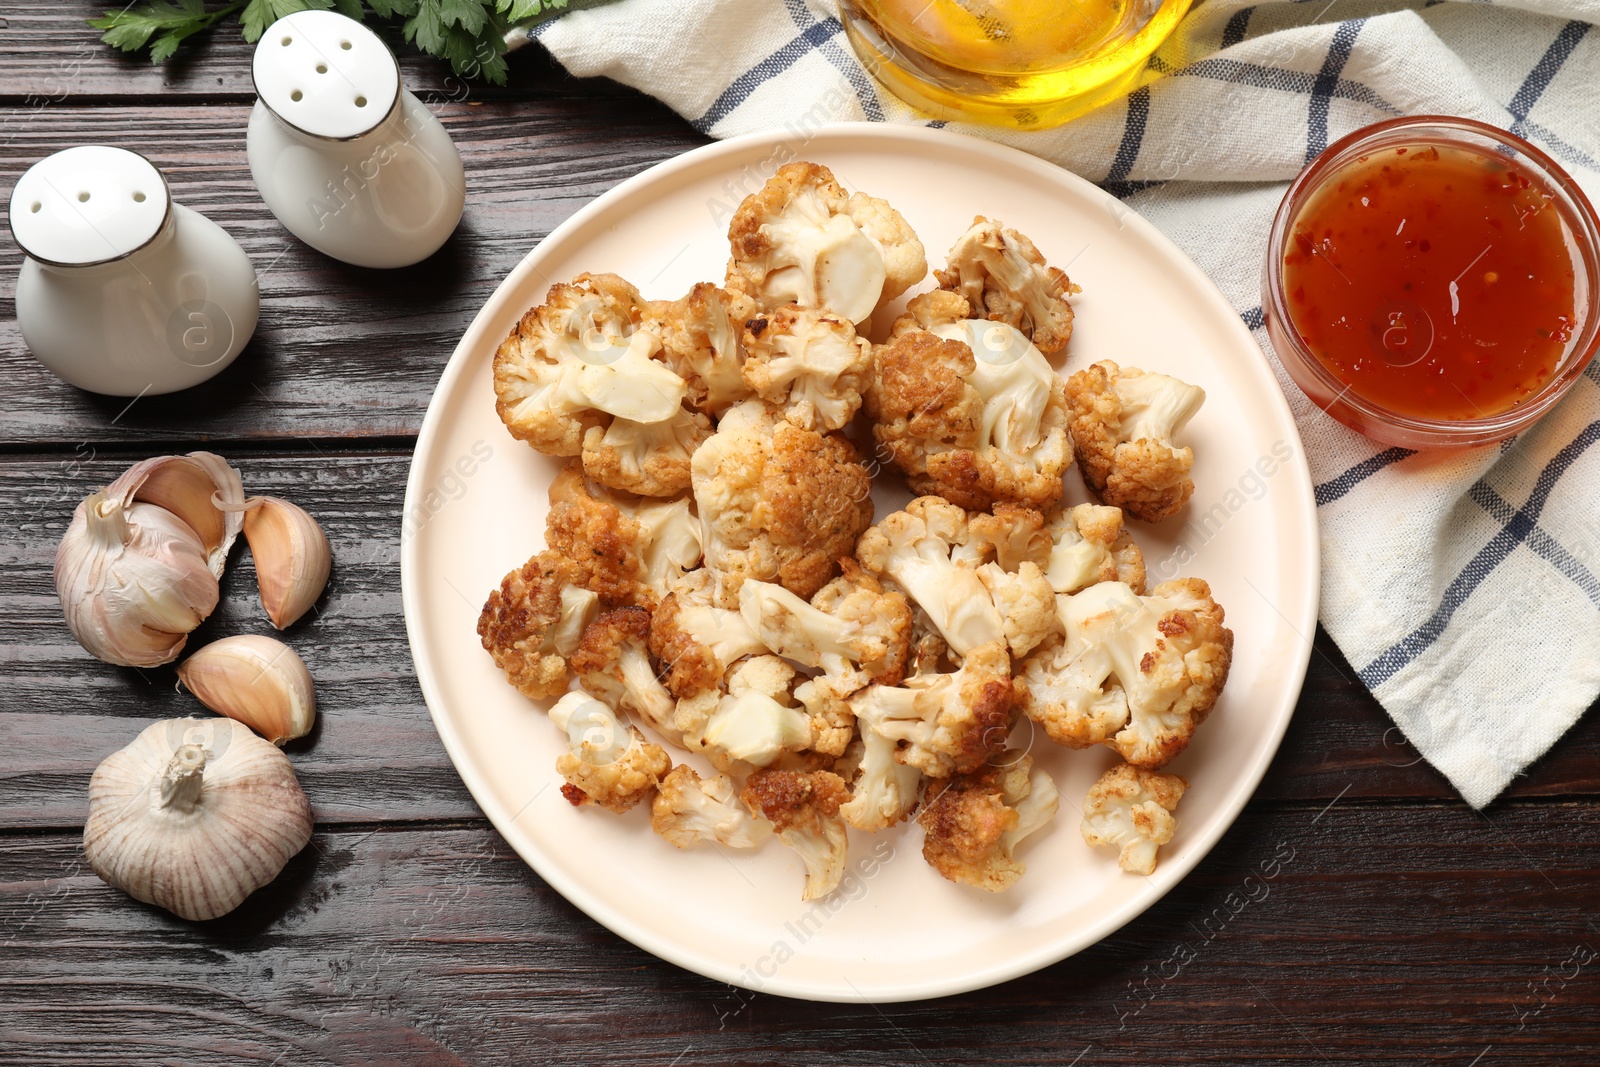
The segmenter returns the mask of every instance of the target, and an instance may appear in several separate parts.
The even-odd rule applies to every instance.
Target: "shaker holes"
[[[295,102],[298,102],[302,100],[303,94],[301,90],[295,88],[290,95],[290,99]]]
[[[146,195],[141,191],[135,191],[132,195],[132,199],[137,203],[143,203],[146,199]]]
[[[42,206],[41,202],[36,201],[31,204],[30,209],[31,213],[37,213],[41,210]]]
[[[352,46],[351,42],[347,40],[340,40],[340,48],[343,50],[350,50]]]
[[[319,63],[315,68],[316,72],[320,74],[325,74],[328,70],[326,63]]]
[[[77,195],[77,199],[80,203],[90,201],[90,193],[86,191],[82,191]]]
[[[354,102],[357,107],[365,107],[367,104],[367,98],[363,95],[358,95]]]
[[[292,37],[288,36],[284,36],[280,41],[280,45],[286,47],[292,44]]]

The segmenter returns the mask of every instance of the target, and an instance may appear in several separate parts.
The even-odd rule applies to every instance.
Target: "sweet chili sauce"
[[[1505,413],[1532,395],[1555,374],[1575,327],[1575,270],[1560,212],[1548,194],[1517,162],[1497,153],[1450,146],[1415,145],[1371,151],[1330,176],[1296,216],[1284,258],[1283,280],[1292,327],[1327,371],[1368,401],[1398,414],[1436,420],[1467,420]]]

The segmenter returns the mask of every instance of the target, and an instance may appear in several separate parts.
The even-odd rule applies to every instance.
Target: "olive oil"
[[[896,95],[937,118],[975,120],[1027,128],[1055,125],[1135,89],[1145,73],[1145,60],[1172,31],[1190,6],[1190,0],[844,0],[841,6],[846,31],[865,66]]]

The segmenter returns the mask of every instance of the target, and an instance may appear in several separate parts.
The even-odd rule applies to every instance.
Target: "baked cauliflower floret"
[[[877,348],[866,401],[875,437],[917,492],[938,495],[966,508],[982,510],[1001,500],[1047,509],[1061,497],[1063,476],[1073,457],[1067,427],[1066,385],[1023,334],[1003,323],[971,318],[968,303],[957,294],[938,290],[915,297],[895,326],[889,342]]]
[[[925,832],[923,852],[925,860],[947,879],[993,892],[1008,890],[1025,873],[1025,865],[1013,855],[1021,840],[1044,827],[1055,816],[1060,797],[1052,779],[1041,769],[1033,769],[1031,757],[1011,749],[971,773],[929,783],[929,802],[917,818]]]
[[[668,584],[700,561],[700,528],[686,498],[664,501],[615,494],[589,484],[575,464],[558,474],[550,488],[551,509],[547,518],[546,540],[550,547],[573,561],[578,569],[578,583],[597,592],[607,607],[639,603],[653,605],[666,593]]]
[[[1074,315],[1067,296],[1078,291],[1061,269],[1049,267],[1040,252],[1025,235],[979,215],[970,229],[951,248],[946,269],[935,272],[941,288],[961,294],[971,306],[976,317],[1004,323],[1024,333],[1041,352],[1052,355],[1065,347],[1071,335]]]
[[[860,193],[848,197],[827,167],[807,162],[783,165],[763,187],[742,202],[729,225],[731,256],[727,271],[727,289],[745,294],[763,310],[770,311],[788,304],[829,309],[856,324],[866,320],[878,306],[918,283],[928,273],[923,247],[902,217],[885,202]]]
[[[1156,870],[1158,847],[1171,841],[1177,825],[1173,812],[1187,788],[1187,782],[1179,776],[1152,772],[1123,763],[1100,777],[1090,789],[1085,799],[1081,829],[1085,841],[1092,847],[1107,846],[1120,849],[1119,866],[1125,871],[1148,876]]]
[[[839,809],[850,825],[863,831],[874,832],[896,824],[905,819],[915,805],[923,776],[921,771],[896,759],[898,744],[877,729],[890,720],[909,721],[917,716],[916,703],[920,691],[884,685],[873,685],[862,690],[850,697],[849,706],[859,728],[859,736],[853,748],[855,772],[850,784],[851,800]]]
[[[706,566],[716,578],[715,604],[727,608],[737,607],[739,586],[747,579],[776,582],[805,599],[813,595],[833,577],[838,559],[850,555],[855,542],[872,519],[871,478],[850,442],[836,434],[820,434],[792,424],[757,399],[729,408],[713,437],[694,455],[693,488],[703,533]]]
[[[1124,525],[1120,508],[1083,504],[1057,513],[1045,528],[1051,543],[1045,574],[1054,591],[1059,594],[1076,593],[1091,585],[1107,581],[1122,581],[1140,595],[1145,592],[1146,571],[1142,554]]]
[[[844,781],[837,775],[827,771],[802,772],[787,770],[766,769],[751,773],[741,792],[741,797],[749,808],[772,823],[782,841],[800,855],[805,865],[806,875],[802,899],[809,900],[826,895],[837,886],[843,875],[848,844],[846,823],[839,813],[841,805],[850,798]]]
[[[771,650],[747,624],[740,612],[717,607],[713,602],[714,583],[710,572],[701,567],[670,584],[671,591],[652,614],[650,650],[662,666],[668,689],[679,699],[719,688],[729,667],[744,656],[765,654]]]
[[[823,431],[839,430],[848,424],[860,407],[872,365],[871,344],[858,336],[851,322],[830,310],[787,305],[767,314],[747,321],[743,337],[746,354],[742,372],[747,386],[765,401],[782,409],[786,418],[807,429]]]
[[[710,283],[698,283],[681,300],[649,302],[646,309],[647,326],[660,336],[662,361],[685,381],[689,403],[697,410],[714,416],[751,394],[742,374],[743,352],[740,328],[755,306],[743,295],[733,295]]]
[[[1027,509],[1001,510],[998,515],[969,515],[962,509],[936,496],[920,497],[868,530],[857,544],[857,559],[866,570],[889,578],[912,599],[957,657],[994,640],[1008,641],[1018,655],[1038,645],[1058,628],[1048,588],[1038,563],[1021,555],[1044,559],[1048,543],[1042,536],[1014,541],[1004,536],[998,528],[1011,521],[1038,531],[1040,516]],[[1003,554],[1018,566],[1010,573],[997,560]],[[1034,547],[1020,553],[1017,545],[1035,541]],[[1010,614],[997,607],[996,596],[1002,598]]]
[[[726,691],[710,690],[679,701],[672,722],[677,736],[688,750],[703,752],[720,770],[742,773],[753,767],[770,766],[787,753],[799,753],[810,748],[813,737],[809,714],[796,705],[791,691],[797,672],[777,656],[763,655],[742,660],[728,675]]]
[[[578,651],[571,657],[570,664],[584,689],[618,712],[632,711],[670,738],[675,702],[658,678],[649,656],[648,647],[651,613],[642,607],[622,607],[603,612],[583,632]]]
[[[995,504],[990,513],[971,513],[968,519],[969,538],[957,552],[958,558],[974,563],[992,559],[1007,571],[1017,571],[1023,563],[1032,562],[1042,567],[1048,564],[1053,543],[1047,530],[1044,516],[1037,510],[1012,504]]]
[[[578,649],[581,633],[599,610],[599,595],[578,585],[578,566],[559,553],[546,550],[506,576],[498,589],[491,593],[480,614],[477,631],[483,645],[514,687],[532,699],[547,699],[565,691],[571,676],[567,660]]]
[[[1073,375],[1066,384],[1076,456],[1086,482],[1104,502],[1146,522],[1155,522],[1179,512],[1195,489],[1190,474],[1195,456],[1191,447],[1178,448],[1173,440],[1199,409],[1205,398],[1204,390],[1169,376],[1145,372],[1135,368],[1122,368],[1107,359]]]
[[[568,735],[569,752],[557,758],[557,770],[568,783],[561,788],[564,796],[574,807],[593,802],[614,812],[623,813],[651,796],[672,765],[661,747],[646,741],[637,729],[624,725],[608,707],[581,690],[572,690],[555,703],[548,712],[551,721]]]
[[[547,303],[527,312],[496,352],[493,373],[499,415],[511,433],[547,455],[580,456],[593,433],[603,435],[615,418],[638,423],[659,423],[682,418],[687,389],[683,379],[655,357],[661,345],[656,334],[639,328],[643,307],[638,292],[621,277],[585,274],[570,284],[557,284],[547,293]]]
[[[642,423],[616,417],[606,428],[592,427],[585,432],[581,457],[584,471],[599,483],[613,489],[648,497],[668,497],[683,493],[690,486],[690,462],[695,451],[713,433],[710,419],[706,415],[682,407],[667,419],[652,423]]]
[[[704,780],[687,764],[679,764],[661,781],[651,805],[651,826],[654,831],[680,849],[707,841],[738,849],[755,849],[769,840],[773,831],[772,823],[740,804],[735,784],[723,774]]]
[[[995,606],[1002,615],[1007,643],[1013,655],[1023,657],[1059,630],[1054,591],[1039,566],[1031,561],[1022,563],[1016,572],[1006,571],[997,561],[979,565],[977,572]]]
[[[896,759],[935,778],[970,772],[1004,749],[1014,716],[1016,695],[1011,678],[1011,664],[1004,641],[995,641],[969,651],[960,669],[952,674],[918,675],[907,680],[903,688],[916,694],[910,702],[884,694],[883,715],[873,726],[876,733],[897,744]]]
[[[1123,582],[1104,582],[1058,600],[1065,637],[1044,646],[1027,660],[1017,679],[1027,714],[1042,725],[1053,740],[1077,748],[1106,743],[1136,767],[1160,768],[1182,751],[1213,707],[1224,686],[1231,661],[1233,634],[1223,624],[1224,614],[1203,580],[1183,579],[1158,585],[1149,597],[1140,597]]]
[[[806,667],[822,669],[849,664],[859,665],[872,680],[897,685],[903,676],[911,638],[911,613],[905,598],[897,592],[887,591],[846,557],[847,574],[821,589],[810,604],[780,586],[771,583],[746,581],[739,592],[740,613],[746,623],[772,651]]]

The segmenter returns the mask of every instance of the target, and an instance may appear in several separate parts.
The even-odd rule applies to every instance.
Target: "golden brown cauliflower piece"
[[[1042,769],[1034,770],[1032,758],[1019,750],[1008,750],[970,773],[928,783],[928,802],[917,818],[925,832],[923,858],[947,879],[996,893],[1011,888],[1026,870],[1025,864],[1013,855],[1020,841],[1047,825],[1057,811],[1060,797],[1052,779]]]
[[[671,591],[652,614],[650,651],[662,665],[667,687],[679,699],[719,688],[728,669],[742,657],[764,654],[770,651],[759,635],[750,628],[738,611],[718,607],[713,603],[714,583],[712,574],[703,568],[690,572],[671,585]]]
[[[687,488],[688,456],[711,429],[706,418],[681,406],[688,392],[684,381],[659,359],[660,340],[654,332],[640,327],[644,309],[638,291],[616,275],[582,275],[570,284],[552,285],[544,304],[527,312],[496,352],[493,369],[497,412],[511,433],[547,455],[582,458],[589,475],[613,488],[650,495],[671,495]]]
[[[1197,726],[1208,716],[1226,683],[1234,638],[1205,581],[1184,578],[1158,585],[1151,595],[1143,598],[1122,582],[1103,582],[1058,600],[1065,636],[1047,643],[1025,661],[1016,679],[1026,712],[1055,741],[1078,749],[1103,742],[1136,766],[1152,769],[1165,765],[1187,746]]]
[[[813,749],[815,734],[808,711],[798,707],[792,692],[797,671],[778,656],[760,655],[741,660],[728,674],[725,692],[719,687],[678,700],[668,736],[689,750],[703,753],[720,770],[742,776],[753,768],[771,766]]]
[[[746,805],[772,823],[782,841],[801,856],[807,870],[802,900],[816,899],[831,892],[842,879],[848,845],[847,825],[838,810],[850,797],[843,779],[828,771],[805,772],[767,769],[750,774],[740,795]]]
[[[603,612],[584,629],[578,650],[570,659],[570,665],[584,689],[619,713],[629,711],[639,715],[665,736],[671,737],[675,702],[658,678],[648,652],[651,612],[645,608],[629,606]]]
[[[700,558],[698,523],[690,511],[687,498],[665,501],[609,493],[587,482],[576,465],[570,465],[555,478],[549,491],[551,508],[547,517],[546,540],[549,547],[575,563],[578,584],[597,593],[606,607],[640,604],[650,608],[666,593],[669,582],[696,565]]]
[[[996,641],[971,650],[955,673],[912,676],[902,688],[916,694],[907,701],[891,687],[876,686],[866,691],[865,698],[878,704],[873,730],[897,744],[896,759],[935,778],[970,772],[1004,749],[1016,709],[1016,693],[1011,680],[1011,664],[1004,641]]]
[[[970,306],[958,294],[937,290],[913,298],[906,314],[895,322],[890,340],[876,349],[866,402],[875,437],[917,493],[938,495],[962,507],[980,511],[1002,501],[1047,509],[1061,497],[1063,475],[1073,458],[1067,425],[1066,385],[1027,339],[1010,325],[970,319]]]
[[[1085,841],[1092,847],[1107,846],[1120,849],[1119,866],[1125,871],[1148,876],[1156,870],[1158,847],[1171,841],[1178,825],[1173,812],[1187,788],[1187,782],[1179,776],[1152,772],[1125,763],[1103,774],[1090,789],[1085,799],[1081,831]]]
[[[899,592],[888,590],[847,556],[839,561],[844,574],[820,590],[809,603],[773,583],[746,581],[740,589],[740,609],[746,623],[774,653],[819,672],[794,688],[794,696],[811,714],[812,750],[825,755],[839,756],[854,738],[855,718],[849,698],[872,681],[895,685],[902,679],[910,649],[912,622],[910,605]]]
[[[1103,501],[1147,522],[1156,522],[1178,513],[1195,489],[1190,474],[1195,459],[1192,448],[1176,448],[1173,439],[1198,410],[1206,397],[1203,390],[1172,377],[1119,366],[1107,359],[1073,375],[1066,384],[1076,456],[1086,482]]]
[[[863,322],[878,307],[920,281],[928,273],[923,247],[902,217],[887,203],[858,192],[849,198],[827,167],[807,162],[783,165],[762,188],[742,201],[729,226],[731,256],[727,271],[727,289],[747,295],[762,310],[771,311],[788,304],[829,309],[855,323]]]
[[[809,430],[837,431],[847,425],[859,409],[873,362],[870,342],[857,336],[854,326],[844,318],[825,309],[786,305],[766,315],[752,318],[745,324],[743,377],[750,390],[767,402],[782,409],[787,419]]]
[[[857,558],[867,571],[887,577],[915,603],[927,621],[958,657],[985,643],[1003,639],[1019,655],[1037,645],[1058,629],[1051,592],[1036,560],[1047,559],[1048,540],[1043,537],[1041,516],[1027,508],[1001,508],[993,515],[972,515],[938,496],[919,497],[868,530],[857,544]],[[1014,564],[1014,570],[1006,570],[1001,560]]]
[[[657,301],[647,304],[647,323],[661,337],[661,359],[686,382],[689,402],[698,411],[715,416],[751,394],[742,374],[744,355],[741,339],[742,323],[754,313],[754,305],[741,294],[731,294],[711,283],[698,283],[678,301]]]
[[[773,835],[772,823],[740,804],[734,783],[722,774],[703,780],[688,764],[679,764],[661,781],[651,807],[651,825],[653,830],[680,849],[707,841],[738,849],[754,849],[764,844]]]
[[[1046,579],[1057,594],[1076,593],[1091,585],[1106,581],[1121,581],[1141,595],[1145,592],[1146,570],[1142,554],[1124,524],[1121,509],[1091,504],[1084,504],[1055,513],[1049,520],[1045,532],[1051,543],[1045,570]]]
[[[549,711],[550,721],[569,736],[569,752],[558,757],[557,770],[566,780],[561,793],[574,807],[594,803],[618,813],[625,812],[651,796],[672,765],[662,748],[646,741],[637,729],[623,725],[610,708],[581,690],[572,690],[555,703]]]
[[[492,591],[480,614],[477,629],[482,644],[516,689],[532,699],[547,699],[565,691],[571,676],[567,660],[577,649],[582,632],[599,608],[599,596],[578,584],[578,569],[570,560],[556,552],[544,551],[507,575],[498,590]]]
[[[793,425],[757,399],[730,408],[715,435],[697,452],[693,466],[693,488],[703,533],[705,565],[717,579],[715,602],[719,607],[737,607],[739,586],[748,578],[776,582],[805,599],[813,595],[834,576],[838,559],[850,555],[856,540],[872,519],[871,478],[851,443],[837,434],[821,434]]]
[[[935,271],[940,287],[963,295],[978,317],[1008,324],[1027,336],[1042,353],[1049,355],[1064,349],[1071,335],[1074,316],[1067,295],[1080,291],[1060,269],[1049,267],[1035,245],[1022,233],[980,215],[951,249],[945,270]]]
[[[647,497],[669,497],[681,494],[690,486],[690,464],[693,453],[713,433],[711,419],[699,412],[682,409],[673,417],[657,423],[640,423],[616,417],[603,431],[597,427],[589,429],[584,435],[581,462],[586,475],[608,488]]]

